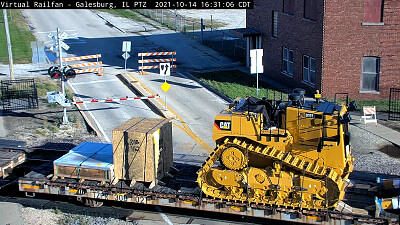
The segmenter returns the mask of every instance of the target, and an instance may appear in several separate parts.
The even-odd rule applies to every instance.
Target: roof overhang
[[[254,37],[261,36],[262,34],[262,33],[252,28],[241,28],[237,29],[233,29],[229,32],[237,37],[243,38],[246,37]]]

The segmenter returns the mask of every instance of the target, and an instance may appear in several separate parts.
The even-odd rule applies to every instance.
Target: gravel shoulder
[[[7,113],[3,115],[5,129],[7,134],[5,138],[12,140],[25,141],[28,147],[44,147],[54,149],[68,149],[86,141],[97,142],[101,142],[100,138],[96,136],[94,132],[87,125],[81,114],[77,108],[68,109],[67,114],[69,118],[70,124],[65,126],[61,126],[63,113],[61,106],[47,103],[43,98],[39,102],[39,108],[37,109],[25,110]]]
[[[400,176],[400,159],[398,154],[392,154],[400,150],[391,143],[375,135],[356,126],[352,125],[350,127],[351,137],[352,155],[355,159],[354,163],[354,171],[369,173],[371,177],[377,174],[395,175]]]

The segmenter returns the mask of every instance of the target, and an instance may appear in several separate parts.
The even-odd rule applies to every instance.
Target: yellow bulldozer
[[[205,162],[199,171],[197,181],[204,194],[210,197],[229,201],[269,205],[282,207],[319,210],[337,207],[338,202],[344,198],[344,190],[348,184],[348,177],[353,169],[351,153],[349,127],[350,117],[346,105],[320,99],[320,96],[310,100],[305,100],[305,90],[297,88],[289,96],[289,100],[270,100],[251,97],[240,99],[216,116],[213,129],[213,138],[216,143],[216,147]]]

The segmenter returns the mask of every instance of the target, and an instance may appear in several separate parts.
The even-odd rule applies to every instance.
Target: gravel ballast
[[[23,225],[35,225],[39,224],[44,225],[85,225],[83,224],[92,225],[128,225],[137,224],[134,222],[127,222],[122,220],[111,218],[96,217],[81,215],[72,214],[66,213],[62,213],[61,211],[49,209],[45,210],[40,210],[33,208],[28,207],[24,207],[21,211],[21,216],[23,219]]]

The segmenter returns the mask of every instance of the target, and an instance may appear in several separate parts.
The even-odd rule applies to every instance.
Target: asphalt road
[[[121,37],[125,35],[120,31],[107,25],[105,21],[89,10],[22,10],[30,24],[38,40],[45,42],[45,46],[51,46],[54,42],[48,37],[49,31],[55,31],[57,27],[69,34],[77,37],[77,39],[66,39],[65,42],[70,46],[67,57],[100,54],[103,56],[99,59],[104,62],[104,72],[105,76],[98,76],[93,73],[79,74],[75,79],[68,81],[70,89],[82,100],[114,98],[119,98],[127,96],[132,97],[136,96],[114,75],[119,73],[121,58],[116,56],[121,50]],[[159,118],[159,116],[149,109],[143,101],[139,100],[132,101],[85,104],[88,114],[93,118],[94,122],[102,133],[106,142],[111,142],[112,138],[112,130],[124,122],[132,117],[142,117]],[[75,64],[80,62],[69,62],[70,65]]]
[[[227,103],[188,77],[185,73],[188,69],[201,70],[205,68],[221,67],[238,64],[223,57],[217,58],[216,54],[198,43],[183,36],[165,29],[154,30],[148,25],[116,18],[109,14],[87,10],[22,10],[39,41],[44,41],[46,46],[51,46],[53,42],[48,36],[49,31],[54,31],[57,27],[69,34],[73,34],[78,39],[67,39],[63,41],[70,46],[67,57],[97,54],[101,54],[105,76],[98,76],[90,73],[79,75],[73,80],[69,81],[72,91],[83,100],[125,97],[133,95],[126,86],[117,80],[116,75],[124,72],[124,60],[122,56],[122,41],[132,41],[131,57],[127,60],[127,72],[129,72],[148,87],[154,93],[159,93],[164,102],[165,94],[160,87],[164,81],[155,70],[149,76],[141,76],[137,73],[138,65],[137,53],[176,50],[178,62],[178,72],[167,78],[172,87],[167,94],[167,103],[170,110],[175,112],[177,119],[173,121],[175,125],[173,129],[174,137],[174,152],[181,154],[208,156],[209,152],[215,145],[212,139],[212,129],[214,116],[227,106]],[[131,102],[86,104],[88,112],[100,129],[104,131],[105,141],[110,142],[112,130],[128,119],[135,116],[156,118],[160,116],[151,111],[142,101]],[[199,144],[199,138],[209,146],[208,150]],[[109,21],[113,22],[111,27]]]

